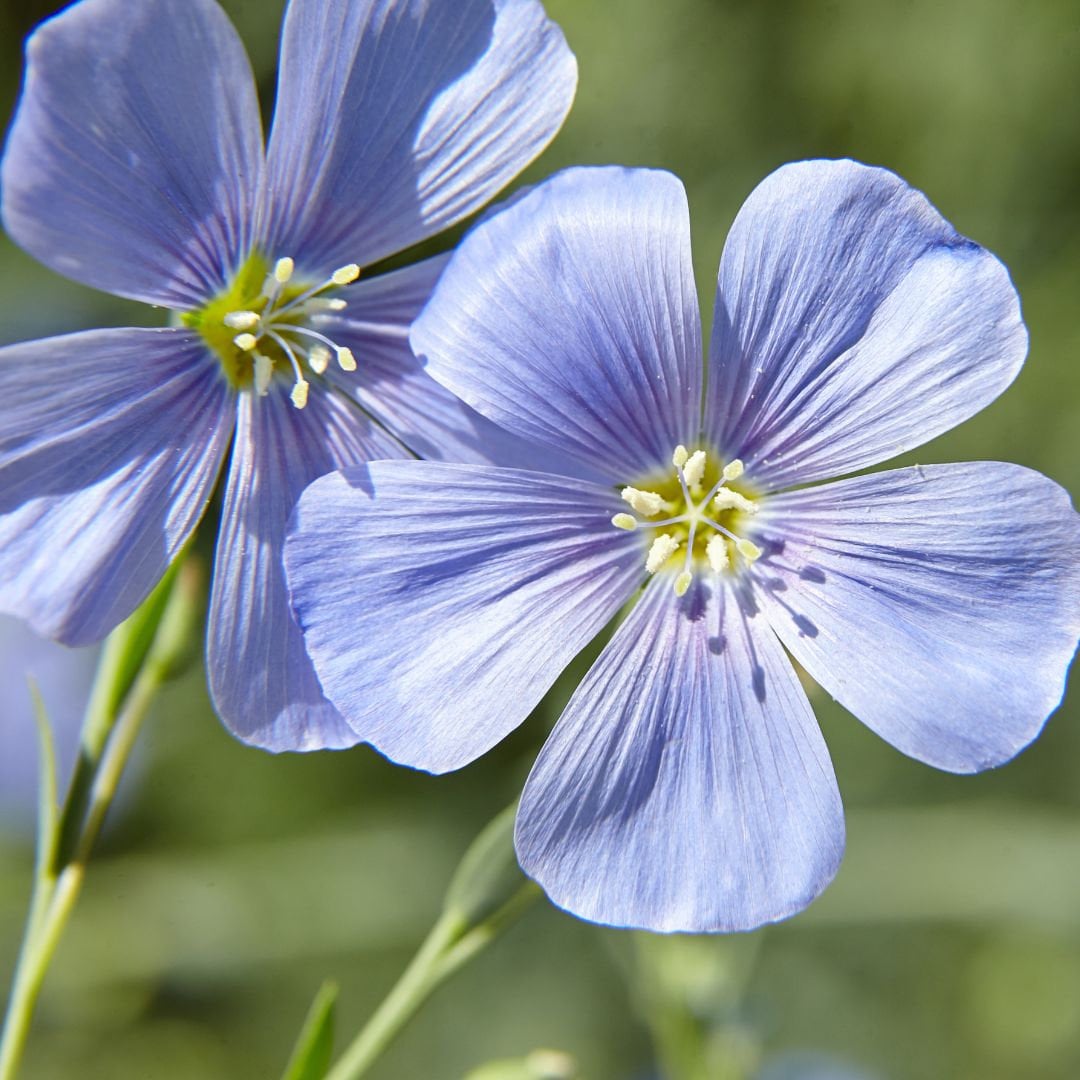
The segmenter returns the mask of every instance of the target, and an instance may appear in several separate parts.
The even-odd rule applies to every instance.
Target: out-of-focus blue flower
[[[321,478],[299,499],[285,553],[295,607],[323,687],[356,731],[393,759],[436,772],[460,767],[523,721],[570,659],[647,583],[567,706],[525,785],[515,833],[519,861],[559,905],[590,920],[662,930],[739,930],[787,916],[809,903],[833,876],[843,852],[843,812],[827,750],[785,648],[838,700],[904,753],[944,769],[968,773],[1004,762],[1034,738],[1059,699],[1080,628],[1080,520],[1060,487],[1031,470],[993,462],[915,467],[801,487],[868,466],[924,442],[984,407],[1016,376],[1027,349],[1017,296],[1000,262],[955,232],[919,193],[889,172],[845,161],[790,164],[765,179],[740,211],[723,252],[706,381],[684,190],[669,173],[581,168],[560,174],[477,227],[461,245],[410,337],[433,375],[493,421],[595,468],[607,483],[487,466],[385,461]]]
[[[0,710],[0,830],[12,827],[19,832],[27,830],[35,818],[39,788],[38,736],[30,685],[31,678],[41,696],[54,737],[59,782],[62,791],[75,763],[80,728],[94,672],[97,649],[71,649],[35,636],[19,620],[0,616],[0,683],[4,688]]]
[[[285,523],[297,494],[312,478],[350,462],[421,454],[461,461],[516,461],[521,448],[428,378],[407,347],[406,331],[444,264],[442,257],[354,284],[361,268],[430,236],[478,209],[546,146],[569,110],[576,83],[575,59],[537,0],[291,0],[285,17],[275,118],[266,153],[251,69],[236,33],[215,0],[82,0],[40,27],[29,41],[25,87],[2,164],[4,223],[14,239],[48,266],[81,282],[176,312],[170,328],[97,330],[0,349],[0,608],[25,618],[41,633],[73,645],[98,640],[138,605],[182,547],[201,515],[231,444],[210,609],[207,654],[210,688],[218,711],[238,737],[274,750],[347,746],[358,739],[323,696],[289,612],[280,562]]]

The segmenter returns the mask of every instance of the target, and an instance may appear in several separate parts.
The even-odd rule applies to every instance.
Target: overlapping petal
[[[1066,673],[1080,636],[1080,520],[1063,489],[1039,474],[1015,465],[984,462],[918,467],[856,478],[767,499],[760,524],[768,554],[758,566],[761,604],[785,645],[827,691],[881,736],[908,755],[952,772],[973,772],[1003,763],[1034,739],[1063,694]]]
[[[576,86],[576,63],[560,31],[535,0],[291,0],[284,25],[278,98],[269,152],[269,197],[265,234],[269,247],[316,267],[373,262],[437,232],[477,210],[529,163],[554,136],[570,107]]]
[[[94,331],[0,348],[0,609],[26,619],[38,633],[72,644],[87,644],[103,637],[144,599],[186,540],[205,507],[233,428],[232,393],[199,338],[184,329]]]
[[[1017,297],[1004,267],[984,249],[957,234],[924,197],[890,172],[847,161],[811,161],[784,166],[763,181],[744,204],[730,232],[721,261],[711,350],[707,420],[724,450],[743,459],[756,484],[772,489],[842,474],[880,462],[948,430],[992,401],[1015,377],[1026,355],[1027,341]]]
[[[25,87],[3,160],[3,223],[13,238],[43,263],[77,281],[131,298],[178,309],[193,309],[220,287],[251,244],[250,222],[263,168],[261,124],[250,66],[234,29],[213,0],[83,0],[42,25],[30,39]]]
[[[575,693],[533,768],[519,806],[516,842],[520,863],[558,905],[591,921],[663,931],[745,930],[785,917],[807,905],[832,879],[842,855],[844,829],[841,803],[829,757],[805,695],[780,645],[748,597],[738,598],[732,587],[700,580],[681,601],[660,578],[648,588]]]
[[[604,469],[609,480],[626,482],[668,464],[675,445],[695,442],[700,429],[701,354],[699,313],[692,271],[688,211],[682,183],[666,172],[612,168],[575,168],[558,174],[474,228],[455,252],[435,295],[414,326],[410,343],[431,374],[478,411],[514,433],[575,456],[592,467]]]
[[[420,462],[377,462],[325,477],[310,487],[299,500],[286,548],[286,565],[294,607],[323,687],[358,735],[395,760],[437,773],[461,767],[491,747],[523,721],[568,662],[605,625],[640,580],[643,557],[639,538],[610,527],[610,517],[620,504],[611,490],[573,479],[492,467]]]
[[[231,731],[241,739],[274,751],[341,748],[359,741],[323,695],[290,612],[281,561],[287,521],[296,499],[307,484],[330,470],[365,459],[403,456],[407,453],[396,440],[368,420],[357,408],[334,393],[313,392],[304,411],[292,407],[286,382],[278,382],[265,399],[240,394],[236,438],[226,486],[211,594],[207,649],[208,678],[215,708]]]
[[[319,328],[335,341],[351,348],[358,361],[358,371],[349,374],[334,367],[327,373],[333,381],[422,458],[463,463],[486,463],[573,475],[584,472],[574,460],[521,439],[485,419],[429,376],[408,345],[409,326],[428,300],[448,257],[442,255],[360,282],[339,294],[349,302],[343,315],[321,318]]]

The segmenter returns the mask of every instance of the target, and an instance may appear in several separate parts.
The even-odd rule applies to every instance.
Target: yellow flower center
[[[675,593],[681,597],[690,586],[695,570],[705,566],[716,574],[732,571],[739,560],[750,565],[763,553],[750,539],[739,535],[758,508],[743,484],[738,483],[744,472],[742,461],[735,459],[722,466],[702,449],[691,453],[680,444],[673,453],[674,474],[643,482],[640,487],[627,486],[620,493],[633,512],[615,514],[611,524],[625,530],[647,529],[656,531],[648,551],[645,567],[650,575],[666,569],[677,573],[673,583]]]
[[[198,331],[218,357],[231,384],[237,388],[253,385],[260,397],[266,394],[276,373],[289,374],[294,380],[291,398],[297,408],[305,407],[310,386],[305,373],[324,374],[333,356],[343,371],[355,371],[357,363],[350,349],[337,344],[314,327],[320,317],[346,309],[346,300],[325,295],[356,280],[361,269],[353,263],[335,271],[328,280],[315,285],[293,282],[294,264],[292,258],[278,258],[271,271],[262,255],[252,254],[226,289],[202,308],[182,316],[182,324]]]

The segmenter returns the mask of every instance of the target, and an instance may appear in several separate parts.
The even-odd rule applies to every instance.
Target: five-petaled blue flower
[[[446,261],[442,257],[356,283],[360,270],[477,211],[545,146],[566,116],[576,85],[575,59],[537,0],[291,0],[284,21],[275,121],[265,153],[255,86],[241,42],[215,0],[82,0],[42,26],[29,41],[26,83],[3,161],[3,218],[11,237],[48,266],[81,282],[174,311],[170,328],[97,330],[0,349],[0,610],[20,615],[42,633],[75,645],[101,638],[140,603],[188,538],[204,509],[231,443],[210,609],[207,655],[211,691],[218,711],[237,736],[275,750],[352,745],[358,738],[323,696],[288,608],[280,556],[288,514],[302,487],[325,471],[357,461],[421,454],[461,461],[516,460],[514,444],[425,375],[407,346],[407,330]]]
[[[786,165],[758,186],[738,215],[723,253],[706,379],[684,191],[672,175],[642,170],[576,169],[560,174],[480,225],[464,240],[410,336],[432,375],[493,422],[591,467],[598,482],[489,466],[384,461],[322,477],[298,500],[285,557],[295,608],[323,687],[355,731],[395,760],[438,772],[470,762],[520,724],[571,658],[634,596],[634,604],[569,702],[525,785],[515,835],[520,862],[558,904],[593,921],[663,930],[738,930],[785,917],[811,902],[835,873],[843,847],[843,812],[829,756],[787,651],[834,697],[902,752],[949,771],[972,772],[1004,762],[1032,740],[1058,702],[1080,629],[1080,519],[1059,486],[1024,467],[988,462],[907,468],[815,484],[877,463],[943,432],[992,401],[1019,371],[1028,345],[1017,297],[1000,262],[948,226],[926,199],[889,172],[846,161]]]

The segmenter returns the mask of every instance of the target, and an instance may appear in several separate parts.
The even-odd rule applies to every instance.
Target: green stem
[[[27,1040],[41,986],[83,885],[87,864],[142,723],[161,684],[169,677],[186,645],[200,603],[202,578],[192,563],[182,567],[179,587],[173,588],[178,571],[171,571],[139,610],[112,634],[103,651],[82,732],[80,755],[55,832],[40,843],[29,915],[11,990],[0,1048],[0,1080],[13,1080]]]
[[[442,914],[393,988],[339,1060],[326,1076],[326,1080],[355,1080],[363,1075],[438,986],[481,951],[527,908],[539,894],[539,888],[527,882],[504,904],[485,921],[471,928],[460,912],[452,908]]]

